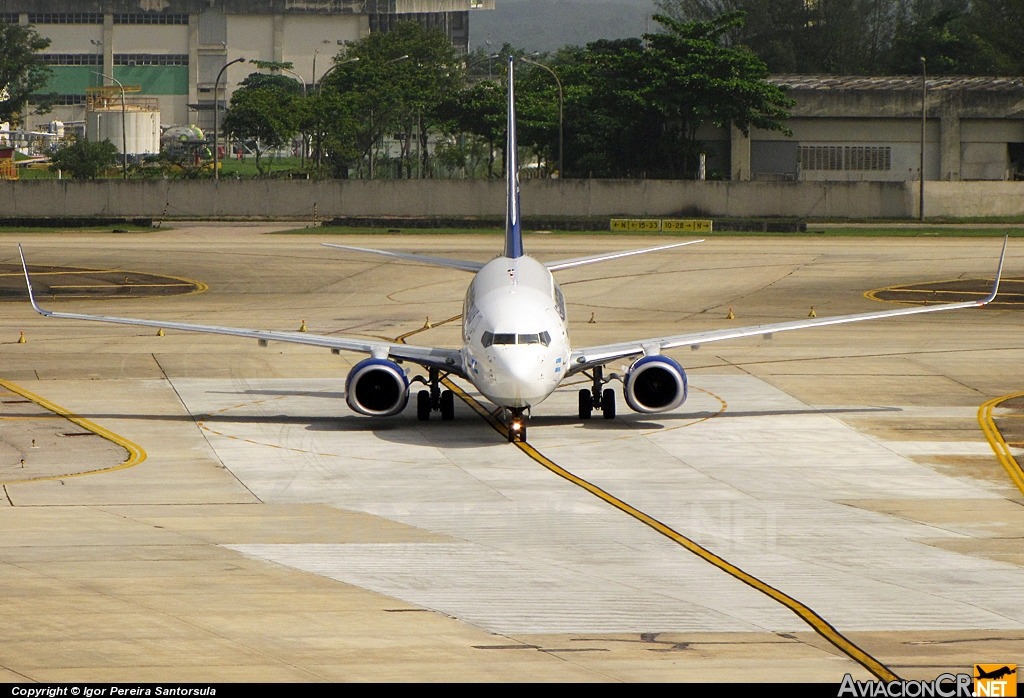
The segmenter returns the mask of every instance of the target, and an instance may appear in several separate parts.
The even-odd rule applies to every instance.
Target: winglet
[[[521,229],[519,180],[514,93],[514,83],[513,68],[514,58],[510,56],[508,70],[508,112],[506,158],[507,199],[506,224],[506,236],[504,256],[510,258],[518,258],[524,256],[524,252]]]
[[[979,302],[979,306],[984,306],[993,301],[997,295],[1000,283],[1009,235],[1004,236],[1004,243],[1001,254],[994,284],[992,291],[989,296]]]
[[[32,306],[36,312],[44,316],[49,316],[51,313],[40,308],[35,301],[33,289],[21,244],[19,244],[19,252],[21,259],[29,296]]]

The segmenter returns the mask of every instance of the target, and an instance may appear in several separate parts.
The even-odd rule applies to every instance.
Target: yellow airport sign
[[[713,224],[711,220],[679,219],[611,219],[611,231],[622,232],[650,232],[665,231],[699,233],[711,233]]]
[[[649,232],[661,230],[661,219],[611,219],[611,231],[644,231]]]
[[[709,220],[683,219],[664,219],[662,222],[662,231],[675,231],[697,233],[708,233],[712,232],[713,221]]]

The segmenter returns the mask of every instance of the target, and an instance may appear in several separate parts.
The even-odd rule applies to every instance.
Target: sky
[[[470,16],[470,50],[490,42],[495,51],[505,42],[532,51],[552,51],[568,44],[581,45],[601,38],[614,39],[640,36],[648,30],[648,19],[655,10],[652,0],[496,0],[496,9],[492,11],[471,11]]]

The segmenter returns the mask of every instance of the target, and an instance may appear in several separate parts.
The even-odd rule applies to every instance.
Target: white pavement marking
[[[207,427],[234,438],[211,435],[211,442],[227,466],[265,502],[315,502],[364,511],[463,540],[462,544],[320,545],[231,545],[244,553],[344,581],[452,615],[497,632],[636,632],[763,629],[789,631],[806,629],[790,612],[624,515],[537,466],[460,405],[456,423],[417,423],[411,413],[391,420],[372,420],[352,415],[341,398],[341,380],[174,381],[193,415],[239,406],[204,421]],[[571,471],[618,496],[811,607],[842,630],[1024,628],[1024,571],[1015,566],[955,553],[921,543],[920,539],[959,538],[975,533],[963,525],[928,526],[854,507],[857,499],[995,499],[982,483],[949,477],[910,460],[821,410],[812,408],[754,377],[701,375],[695,384],[724,398],[731,407],[718,418],[697,422],[720,408],[717,400],[694,389],[685,408],[669,415],[624,415],[613,423],[598,418],[583,426],[575,418],[575,389],[562,390],[535,411],[530,442]],[[318,395],[287,397],[301,391],[321,391]]]

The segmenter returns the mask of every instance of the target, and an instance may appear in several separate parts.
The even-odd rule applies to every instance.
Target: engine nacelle
[[[679,364],[669,357],[657,355],[644,357],[634,362],[627,372],[624,381],[624,393],[627,404],[634,411],[644,413],[655,413],[668,411],[677,408],[687,399],[688,385],[685,372]]]
[[[357,363],[348,374],[345,387],[346,402],[355,411],[366,416],[393,416],[403,411],[409,400],[410,384],[405,373],[399,365],[390,360],[369,358]]]

